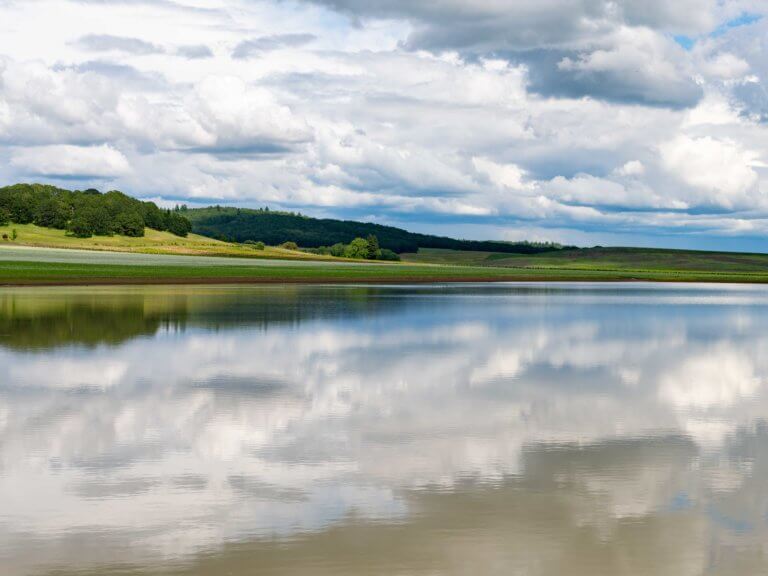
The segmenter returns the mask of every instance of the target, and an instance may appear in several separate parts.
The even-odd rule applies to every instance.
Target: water
[[[197,287],[13,289],[0,291],[0,571],[3,575],[222,574],[297,575],[750,575],[768,572],[768,288],[742,286],[553,284],[407,287]]]

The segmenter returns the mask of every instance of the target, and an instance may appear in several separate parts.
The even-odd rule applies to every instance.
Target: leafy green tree
[[[1,208],[0,206],[0,226],[4,226],[8,225],[11,219],[11,217],[10,212],[5,208]]]
[[[186,237],[191,230],[191,225],[188,219],[176,212],[169,211],[168,210],[165,219],[166,225],[166,229],[173,234],[180,237]]]
[[[337,257],[344,257],[346,249],[346,245],[342,243],[337,243],[330,247],[330,255]]]
[[[356,238],[346,247],[344,255],[347,258],[363,259],[367,258],[368,252],[368,241],[364,238]]]
[[[70,216],[71,211],[67,205],[57,198],[50,197],[40,203],[35,216],[34,223],[39,226],[44,227],[58,229],[65,229]]]
[[[166,224],[163,211],[151,202],[144,202],[142,205],[142,214],[145,226],[153,229],[162,231],[166,229]]]
[[[88,219],[83,216],[76,216],[69,222],[68,229],[72,235],[78,238],[90,238],[93,234],[93,229]]]
[[[367,246],[367,258],[373,260],[379,258],[381,253],[379,244],[378,239],[375,235],[371,234],[366,238]]]
[[[137,211],[129,210],[118,214],[115,223],[115,231],[120,234],[131,237],[143,237],[145,233],[144,221]]]
[[[10,207],[11,216],[11,220],[19,224],[27,224],[33,222],[36,205],[35,197],[29,193],[23,193],[14,197]]]
[[[87,207],[81,214],[88,222],[93,235],[107,236],[113,234],[114,230],[113,222],[109,212],[105,206],[99,204],[95,204]]]

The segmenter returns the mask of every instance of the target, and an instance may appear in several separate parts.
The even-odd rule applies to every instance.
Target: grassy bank
[[[768,283],[768,272],[723,272],[658,270],[648,271],[536,268],[511,268],[487,266],[463,266],[412,264],[368,264],[360,263],[251,260],[233,263],[231,259],[213,258],[146,256],[132,254],[110,255],[110,261],[87,262],[80,258],[61,258],[60,252],[36,252],[26,259],[17,253],[14,259],[4,259],[0,250],[0,285],[154,284],[175,283],[397,283],[513,281],[620,281],[639,280],[673,282],[725,282]]]
[[[17,247],[4,243],[0,248],[0,285],[52,285],[210,283],[390,283],[516,281],[627,281],[768,283],[768,256],[740,254],[615,249],[581,250],[575,255],[510,256],[506,254],[426,250],[404,263],[371,263],[337,260],[229,258],[184,255],[183,251],[170,254],[147,253],[145,243],[141,253],[129,252]],[[130,242],[142,239],[120,239]]]
[[[73,249],[151,254],[238,257],[243,258],[299,259],[308,260],[329,260],[329,257],[314,255],[268,246],[263,250],[258,250],[246,245],[225,242],[194,234],[190,234],[184,238],[168,233],[146,228],[144,237],[129,237],[120,235],[106,236],[95,236],[88,238],[78,238],[68,234],[63,230],[39,227],[33,224],[11,224],[7,226],[0,226],[0,238],[6,235],[11,239],[13,230],[18,231],[16,240],[0,241],[4,246],[22,246]]]
[[[686,274],[717,273],[747,273],[768,274],[768,254],[756,254],[721,252],[635,248],[586,248],[580,249],[529,255],[516,255],[492,252],[474,252],[434,249],[422,249],[416,254],[403,254],[403,260],[411,263],[474,266],[485,267],[557,270],[629,272],[634,273],[657,272]]]

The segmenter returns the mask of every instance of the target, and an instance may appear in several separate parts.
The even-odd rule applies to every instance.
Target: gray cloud
[[[285,34],[265,36],[244,41],[238,44],[232,53],[232,57],[236,59],[244,59],[252,57],[261,53],[284,48],[303,46],[317,39],[315,35],[306,33],[296,33],[294,34]]]
[[[510,60],[525,64],[529,71],[530,89],[539,94],[550,97],[580,98],[589,96],[607,101],[676,108],[692,107],[703,97],[703,88],[691,77],[682,73],[666,78],[655,75],[652,70],[643,70],[630,62],[619,61],[617,67],[605,68],[592,68],[578,53],[555,50],[506,54]]]
[[[434,52],[457,50],[467,58],[498,56],[529,65],[534,90],[543,94],[574,97],[589,96],[607,100],[677,108],[692,106],[702,97],[702,91],[678,62],[681,57],[664,46],[666,34],[709,30],[714,24],[715,4],[710,0],[689,0],[673,3],[657,0],[641,3],[628,1],[584,0],[577,2],[562,0],[504,2],[455,0],[421,1],[382,0],[362,3],[351,0],[313,0],[330,8],[361,18],[397,18],[409,20],[414,28],[402,46],[411,50],[426,49]],[[606,54],[614,56],[608,69],[601,67]],[[590,60],[596,53],[601,61],[597,66],[589,67]]]
[[[702,51],[716,54],[721,53],[733,54],[748,64],[750,74],[748,79],[738,82],[733,89],[733,96],[742,108],[745,116],[754,118],[762,122],[768,122],[768,59],[765,54],[768,50],[768,18],[764,18],[747,26],[741,26],[733,28],[703,46]]]
[[[0,0],[0,22],[10,21],[0,38],[0,180],[11,183],[39,173],[49,180],[94,173],[78,155],[68,167],[43,165],[44,155],[20,154],[24,147],[108,145],[125,156],[132,169],[115,174],[115,185],[135,194],[167,198],[277,205],[318,215],[378,219],[420,230],[472,237],[553,239],[567,243],[634,243],[720,247],[722,242],[740,242],[739,249],[762,249],[768,226],[768,120],[766,20],[736,19],[736,4],[702,0],[632,2],[619,0],[436,0],[386,1],[315,0],[336,14],[303,3],[218,1],[216,16],[169,2],[145,0],[138,14],[127,0],[61,0],[55,3],[75,50],[64,50],[55,35],[27,44],[23,34],[45,15],[41,2],[16,2],[11,13]],[[174,38],[145,22],[177,17],[178,29]],[[220,68],[203,61],[222,45],[233,58]],[[676,33],[689,37],[694,46],[683,49],[672,38]],[[762,10],[755,0],[737,0],[739,9]],[[151,59],[129,57],[154,53]]]
[[[100,52],[115,51],[138,55],[154,54],[163,53],[163,48],[155,44],[137,38],[98,34],[96,35],[87,35],[80,38],[75,42],[75,45],[85,50],[96,52]]]
[[[176,55],[189,59],[204,59],[212,57],[213,53],[209,47],[201,44],[202,45],[187,45],[178,47],[176,50]]]

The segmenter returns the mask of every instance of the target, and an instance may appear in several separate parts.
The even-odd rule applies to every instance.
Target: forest
[[[42,184],[16,184],[0,188],[0,227],[9,223],[22,224],[35,224],[42,227],[66,230],[73,236],[84,238],[117,234],[132,237],[143,237],[146,227],[162,231],[167,231],[184,238],[191,230],[191,222],[177,209],[162,209],[152,202],[143,202],[116,190],[103,193],[94,189],[72,191]]]
[[[396,253],[417,252],[419,248],[438,248],[458,250],[489,251],[516,254],[536,254],[574,248],[551,243],[511,242],[462,240],[410,232],[396,227],[364,222],[329,219],[318,219],[295,213],[274,211],[267,208],[251,209],[215,206],[211,207],[186,210],[182,207],[182,212],[191,222],[195,233],[223,240],[236,242],[261,241],[268,245],[278,245],[288,242],[294,242],[304,248],[318,248],[323,253],[334,253],[331,249],[336,245],[347,245],[357,238],[376,236],[381,248]]]

